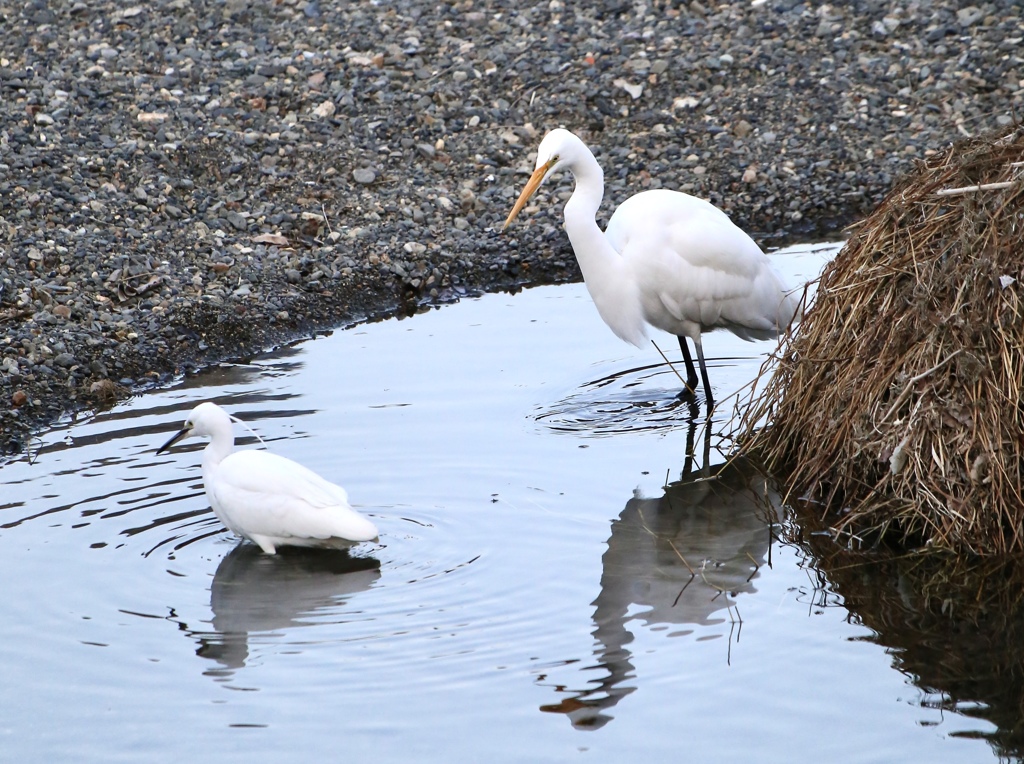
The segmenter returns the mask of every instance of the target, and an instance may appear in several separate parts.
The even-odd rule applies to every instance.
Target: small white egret
[[[249,450],[235,451],[232,418],[223,408],[211,402],[204,402],[195,407],[180,430],[156,452],[161,453],[179,441],[192,436],[203,436],[211,438],[202,456],[202,473],[206,495],[217,517],[233,532],[253,541],[269,554],[276,554],[276,546],[338,546],[340,542],[354,543],[375,540],[378,535],[377,527],[350,508],[346,491],[292,460],[264,451]]]
[[[701,342],[701,333],[725,328],[745,340],[774,338],[797,316],[799,304],[756,243],[720,210],[707,201],[679,192],[661,189],[645,191],[630,197],[616,209],[603,233],[594,219],[604,196],[604,176],[598,161],[580,138],[561,127],[548,133],[539,145],[536,167],[504,224],[503,230],[509,226],[547,176],[563,168],[574,176],[575,189],[564,208],[564,225],[590,294],[603,320],[618,337],[641,348],[648,324],[677,336],[687,369],[687,395],[695,393],[697,374],[685,338],[694,342],[708,407],[714,403]]]

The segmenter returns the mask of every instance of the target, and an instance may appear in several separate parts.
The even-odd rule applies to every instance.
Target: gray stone
[[[352,173],[353,179],[358,183],[364,185],[371,185],[376,179],[376,175],[374,171],[368,168],[356,168]]]

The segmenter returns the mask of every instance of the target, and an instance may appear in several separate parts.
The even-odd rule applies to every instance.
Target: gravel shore
[[[33,430],[69,413],[95,408],[217,360],[247,355],[312,332],[484,291],[581,278],[561,226],[561,202],[571,191],[571,179],[549,185],[507,234],[499,229],[532,166],[536,144],[549,128],[567,126],[589,142],[606,172],[605,215],[632,192],[661,186],[706,196],[767,248],[798,239],[837,239],[841,228],[868,212],[914,161],[962,136],[1005,125],[1024,111],[1024,19],[1012,1],[966,7],[948,0],[814,4],[780,0],[729,3],[588,1],[506,2],[161,1],[128,7],[118,2],[0,2],[0,452],[22,450]]]

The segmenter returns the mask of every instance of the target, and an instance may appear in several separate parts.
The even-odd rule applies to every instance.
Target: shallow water
[[[704,460],[704,432],[676,397],[679,382],[652,348],[637,350],[618,341],[601,323],[582,285],[487,296],[406,319],[359,326],[235,365],[225,365],[42,436],[32,455],[0,468],[0,701],[0,759],[14,761],[304,761],[325,754],[351,761],[606,761],[643,754],[655,760],[782,761],[976,761],[993,758],[984,714],[961,712],[896,669],[893,655],[828,586],[804,550],[772,540],[782,510],[769,483],[741,462],[722,470],[718,436],[733,408],[725,396],[752,380],[773,343],[747,343],[720,332],[704,340],[719,406]],[[195,440],[160,457],[154,453],[198,401],[213,399],[252,425],[275,452],[295,459],[345,486],[354,502],[381,529],[380,544],[359,546],[354,553],[291,551],[271,558],[231,537],[213,517],[203,495]],[[813,276],[833,249],[777,254],[791,281]],[[660,348],[677,358],[672,337],[658,337]]]

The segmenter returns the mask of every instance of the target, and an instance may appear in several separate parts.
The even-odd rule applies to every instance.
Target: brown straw
[[[982,554],[1024,552],[1024,156],[1024,127],[1015,125],[1001,133],[962,141],[927,159],[902,180],[871,215],[856,226],[842,251],[824,270],[815,300],[795,333],[783,344],[772,376],[748,407],[742,427],[745,448],[755,451],[786,483],[790,498],[816,501],[833,529],[866,538],[888,537],[910,546],[924,545]]]

